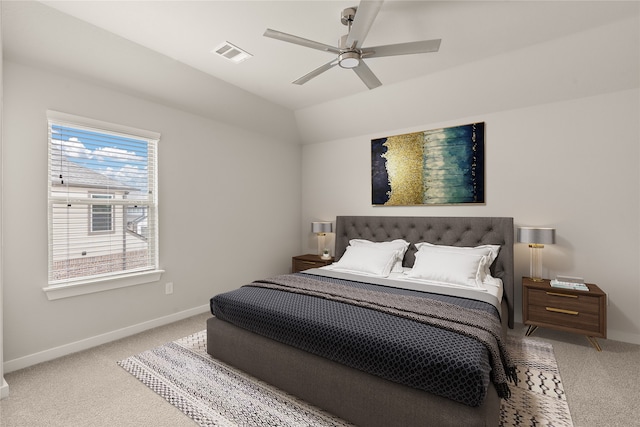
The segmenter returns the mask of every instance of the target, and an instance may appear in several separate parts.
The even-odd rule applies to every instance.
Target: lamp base
[[[529,244],[530,252],[530,279],[535,282],[539,282],[543,281],[542,277],[542,251],[545,245],[539,244]]]
[[[324,251],[326,249],[325,245],[325,241],[326,233],[317,233],[318,237],[318,256],[323,257]]]

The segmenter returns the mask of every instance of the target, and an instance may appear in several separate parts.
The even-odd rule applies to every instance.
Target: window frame
[[[160,269],[159,258],[158,187],[158,145],[160,138],[160,133],[102,121],[55,111],[50,110],[46,111],[48,134],[47,138],[48,154],[48,181],[49,189],[47,194],[49,217],[48,245],[49,249],[48,286],[42,288],[49,300],[64,298],[159,281],[164,270]],[[51,129],[53,125],[80,129],[107,134],[114,134],[147,141],[147,155],[149,195],[144,201],[115,200],[115,195],[106,189],[87,193],[88,231],[90,235],[106,235],[116,232],[116,208],[121,205],[125,207],[131,204],[145,205],[154,226],[150,233],[149,247],[151,260],[146,267],[114,273],[88,275],[78,279],[54,280],[52,275],[53,261],[53,206],[60,201],[60,197],[54,194],[52,179],[52,136]],[[111,231],[93,231],[93,213],[91,200],[94,194],[107,195],[114,199],[114,204],[104,205],[111,206]],[[125,229],[121,231],[126,235]]]

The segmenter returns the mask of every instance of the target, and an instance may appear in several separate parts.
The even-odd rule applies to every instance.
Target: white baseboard
[[[0,400],[1,400],[9,396],[9,387],[7,383],[4,378],[1,378],[2,382],[2,383],[0,387]]]
[[[103,334],[60,346],[22,357],[4,362],[3,369],[5,374],[11,372],[77,352],[123,338],[160,326],[168,324],[209,311],[209,304],[187,310],[127,327]]]

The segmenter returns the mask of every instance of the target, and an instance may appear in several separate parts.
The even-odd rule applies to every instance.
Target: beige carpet
[[[345,426],[349,424],[330,415],[214,359],[206,353],[206,332],[202,331],[176,341],[146,351],[117,363],[201,426],[227,425],[284,426],[302,425],[325,426]],[[508,346],[518,366],[518,387],[512,386],[512,398],[503,402],[501,414],[501,426],[542,426],[569,427],[573,425],[551,345],[524,338],[509,337]]]

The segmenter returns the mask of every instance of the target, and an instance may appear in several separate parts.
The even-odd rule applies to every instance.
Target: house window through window
[[[157,171],[157,145],[160,134],[56,112],[47,111],[49,130],[48,137],[49,169],[48,204],[49,236],[49,288],[72,284],[77,285],[126,277],[145,272],[158,270]]]
[[[109,204],[95,204],[95,203],[90,206],[91,212],[90,230],[92,233],[101,232],[114,232],[113,221],[113,205]],[[102,194],[92,194],[90,198],[97,199],[113,199],[114,196]]]

